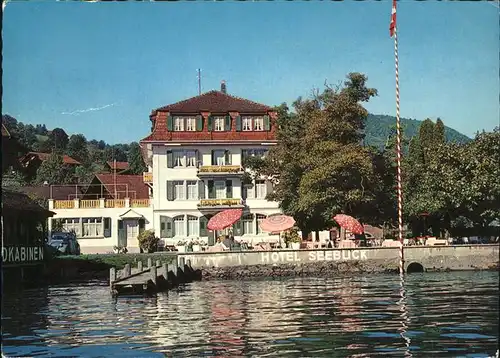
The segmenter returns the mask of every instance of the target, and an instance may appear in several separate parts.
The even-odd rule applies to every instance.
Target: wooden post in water
[[[152,266],[150,269],[151,279],[152,281],[156,286],[157,282],[157,268],[156,266]]]
[[[137,267],[139,272],[142,272],[143,268],[143,263],[140,259],[137,263]]]
[[[180,269],[184,270],[185,263],[185,259],[184,257],[180,257],[178,260],[178,264],[179,268],[182,268]]]
[[[171,263],[172,264],[168,264],[168,272],[172,271],[174,275],[177,276],[177,264]]]
[[[129,277],[131,274],[131,268],[130,264],[126,264],[124,267],[124,277]]]
[[[191,264],[191,260],[189,258],[186,263],[189,268],[192,268]]]
[[[168,278],[168,268],[166,263],[163,263],[162,266],[162,272],[165,280],[169,279]]]
[[[115,280],[116,282],[116,269],[113,267],[111,267],[110,270],[110,288],[112,288],[112,285]]]
[[[152,264],[152,259],[150,258],[148,258],[147,263],[148,268],[151,268]]]
[[[161,264],[160,260],[156,260],[155,264],[157,265],[155,266],[161,266]]]

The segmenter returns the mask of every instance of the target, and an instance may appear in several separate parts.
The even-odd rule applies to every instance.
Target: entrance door
[[[127,247],[127,234],[125,224],[126,223],[122,220],[118,220],[118,246],[123,248],[126,247]]]
[[[132,241],[137,239],[139,233],[139,229],[138,220],[134,219],[129,219],[124,221],[126,234],[127,241]]]

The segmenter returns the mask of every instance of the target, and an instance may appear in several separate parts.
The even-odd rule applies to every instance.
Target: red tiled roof
[[[120,192],[120,197],[124,197],[123,194],[128,194],[129,197],[133,199],[149,199],[149,193],[148,186],[144,183],[142,175],[125,175],[103,174],[96,174],[96,178],[104,185],[107,191],[111,194],[114,192],[115,188],[114,184],[116,183],[116,190]]]
[[[226,113],[230,111],[245,113],[265,113],[273,109],[271,107],[245,99],[229,95],[219,91],[214,90],[207,93],[165,106],[152,111],[153,116],[158,111],[165,111],[182,114],[183,113],[199,113],[203,111],[214,113]]]
[[[129,168],[129,163],[127,162],[120,162],[108,161],[107,164],[111,169],[122,170],[128,170]]]
[[[74,199],[81,196],[83,192],[84,186],[80,185],[48,185],[44,186],[31,186],[21,187],[20,189],[23,193],[41,198],[47,199],[62,200],[69,200]]]
[[[50,153],[32,152],[28,152],[22,159],[23,162],[28,156],[35,156],[42,161],[48,160],[49,159],[51,155]],[[76,165],[80,165],[81,163],[73,158],[67,155],[63,155],[63,161],[65,164]]]
[[[2,192],[2,200],[3,208],[8,209],[5,211],[9,212],[13,210],[18,211],[22,211],[37,212],[42,214],[47,217],[51,217],[55,214],[46,208],[43,208],[30,198],[24,193],[3,189]]]

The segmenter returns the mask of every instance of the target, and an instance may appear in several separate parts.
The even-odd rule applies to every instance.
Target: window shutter
[[[225,129],[226,131],[230,131],[231,129],[231,116],[229,115],[227,115],[225,119]]]
[[[202,160],[202,155],[200,151],[198,150],[196,150],[196,167],[198,168],[203,165]]]
[[[142,233],[145,229],[145,219],[140,219],[138,220],[139,228],[139,233]]]
[[[165,238],[167,237],[166,224],[166,216],[160,216],[160,238]]]
[[[214,199],[215,197],[214,182],[213,180],[209,180],[208,183],[208,198],[210,199]]]
[[[106,217],[105,219],[104,217],[104,237],[110,237],[111,235],[111,218]]]
[[[273,185],[271,181],[267,180],[266,181],[266,197],[273,192]]]
[[[242,130],[242,121],[241,116],[237,116],[236,119],[236,131],[238,131],[238,132]]]
[[[233,196],[232,180],[226,180],[226,198],[232,198]]]
[[[205,216],[201,216],[199,219],[199,233],[201,237],[203,237],[208,236],[208,232],[207,227],[208,220]]]
[[[175,200],[174,183],[171,181],[167,181],[167,200],[169,201],[171,201]]]
[[[231,165],[231,157],[230,152],[229,150],[225,150],[224,155],[225,159],[224,157],[225,165]]]
[[[169,115],[167,118],[167,130],[169,131],[173,131],[173,117]]]
[[[211,152],[211,165],[216,165],[215,156],[215,152],[213,149]]]
[[[203,181],[199,181],[198,184],[198,195],[199,199],[205,199],[205,185]]]
[[[166,238],[171,238],[175,236],[175,232],[173,224],[173,220],[171,217],[165,216],[166,220],[165,219]]]
[[[202,115],[197,115],[196,118],[196,130],[198,131],[202,131],[203,129],[203,119]]]
[[[208,131],[212,131],[213,122],[213,118],[214,117],[210,116],[208,118]]]
[[[118,228],[119,230],[124,228],[123,225],[124,227],[123,223],[123,220],[118,220]]]
[[[270,131],[270,119],[269,115],[265,115],[267,116],[264,116],[264,130],[269,131]]]
[[[241,236],[243,235],[242,228],[242,220],[240,219],[234,224],[233,225],[233,232],[234,236]]]
[[[167,151],[167,168],[173,168],[173,155],[172,151]]]

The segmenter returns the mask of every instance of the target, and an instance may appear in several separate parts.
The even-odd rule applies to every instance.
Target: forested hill
[[[379,115],[369,114],[366,122],[365,133],[365,144],[375,146],[381,149],[385,144],[387,139],[390,134],[392,129],[395,128],[396,118],[392,116],[384,115]],[[407,138],[411,138],[417,134],[421,124],[423,121],[413,119],[401,118],[402,125],[404,129],[404,134]],[[451,128],[445,126],[445,134],[448,141],[460,143],[465,143],[470,141],[472,139]]]

